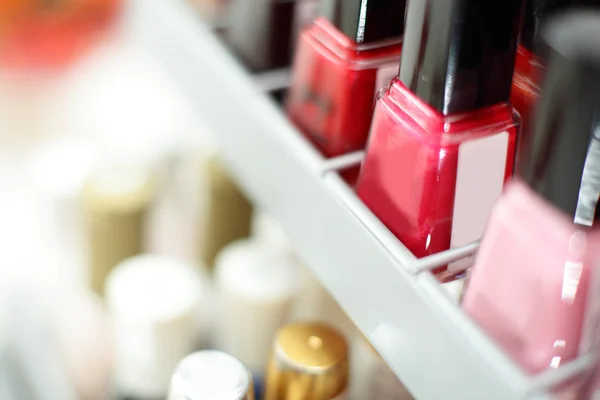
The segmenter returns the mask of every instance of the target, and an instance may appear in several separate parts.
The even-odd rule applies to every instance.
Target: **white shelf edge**
[[[363,206],[347,206],[354,201],[337,174],[324,172],[325,161],[290,125],[272,103],[204,26],[200,24],[181,0],[168,0],[152,2],[138,0],[138,22],[142,40],[161,58],[192,103],[216,132],[220,150],[241,185],[254,201],[282,223],[300,253],[354,321],[372,342],[396,373],[419,400],[437,399],[509,400],[526,399],[534,383],[503,355],[446,296],[430,273],[417,274],[410,268],[416,260]],[[536,395],[537,400],[550,398]]]

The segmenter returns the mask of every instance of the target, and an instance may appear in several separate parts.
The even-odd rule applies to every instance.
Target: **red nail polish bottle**
[[[543,79],[545,68],[545,62],[535,51],[540,29],[548,18],[558,12],[577,7],[600,8],[600,0],[555,0],[551,1],[533,0],[527,0],[526,11],[517,54],[510,99],[516,111],[520,114],[523,129],[520,143],[524,142],[530,128],[530,116],[540,94],[540,83]]]
[[[332,157],[364,148],[370,125],[376,91],[387,85],[398,72],[405,7],[405,0],[322,0],[322,15],[300,35],[293,67],[292,84],[288,94],[287,111],[292,121],[326,156]]]
[[[20,69],[37,69],[60,70],[76,60],[102,38],[113,25],[117,18],[123,2],[119,0],[42,1],[41,1],[0,0],[0,63],[5,67]]]
[[[358,183],[358,195],[382,221],[418,258],[469,243],[481,237],[492,205],[500,194],[505,180],[512,176],[516,141],[519,130],[519,118],[508,102],[510,92],[520,21],[523,9],[523,0],[488,1],[466,0],[411,0],[408,4],[399,78],[394,80],[389,89],[378,96],[366,156]]]

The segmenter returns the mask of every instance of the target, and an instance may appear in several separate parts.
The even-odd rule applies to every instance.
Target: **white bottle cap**
[[[253,236],[258,239],[279,247],[284,251],[288,251],[292,252],[292,246],[288,237],[285,231],[279,222],[263,212],[255,212],[253,218],[251,231]]]
[[[173,376],[168,400],[240,400],[251,399],[253,391],[251,375],[244,365],[234,357],[225,353],[210,350],[197,352],[186,357],[179,363]]]
[[[75,203],[85,182],[93,170],[97,162],[96,152],[89,142],[71,137],[66,137],[41,143],[32,153],[28,163],[28,170],[30,178],[35,188],[47,199],[54,202],[66,202]]]
[[[123,261],[110,273],[106,287],[106,299],[114,320],[117,361],[116,380],[120,392],[137,397],[164,397],[167,392],[171,375],[178,361],[195,349],[199,341],[198,326],[201,302],[205,297],[207,289],[200,276],[194,268],[170,257],[154,255],[141,255]]]
[[[298,264],[289,254],[258,240],[244,239],[233,243],[225,248],[216,259],[216,286],[218,306],[213,340],[216,347],[238,358],[253,372],[263,372],[271,351],[273,338],[278,329],[286,320],[297,291],[298,283]]]

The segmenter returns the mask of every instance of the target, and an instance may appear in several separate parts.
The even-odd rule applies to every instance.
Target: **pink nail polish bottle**
[[[464,309],[525,372],[533,374],[549,368],[556,368],[594,349],[600,315],[600,283],[598,278],[600,251],[600,237],[598,203],[600,188],[600,46],[589,46],[591,38],[600,37],[600,13],[587,11],[565,14],[550,22],[542,36],[542,47],[547,54],[548,69],[530,133],[517,162],[517,173],[493,209],[463,302]]]

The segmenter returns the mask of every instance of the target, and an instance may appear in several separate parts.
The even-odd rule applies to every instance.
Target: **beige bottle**
[[[273,353],[267,371],[265,400],[338,400],[345,399],[348,380],[348,349],[346,341],[340,333],[324,324],[306,323],[295,323],[283,327],[277,334],[273,349]]]
[[[200,254],[202,263],[212,269],[217,255],[226,245],[238,239],[248,237],[250,233],[253,209],[251,204],[225,170],[217,156],[211,156],[205,164],[205,171],[207,204],[205,209],[203,229],[200,235]]]
[[[127,258],[141,253],[145,240],[146,222],[151,205],[155,197],[155,182],[152,173],[145,168],[129,166],[113,166],[94,173],[86,184],[83,192],[90,268],[90,285],[96,293],[103,295],[106,278],[111,270],[120,262]]]

